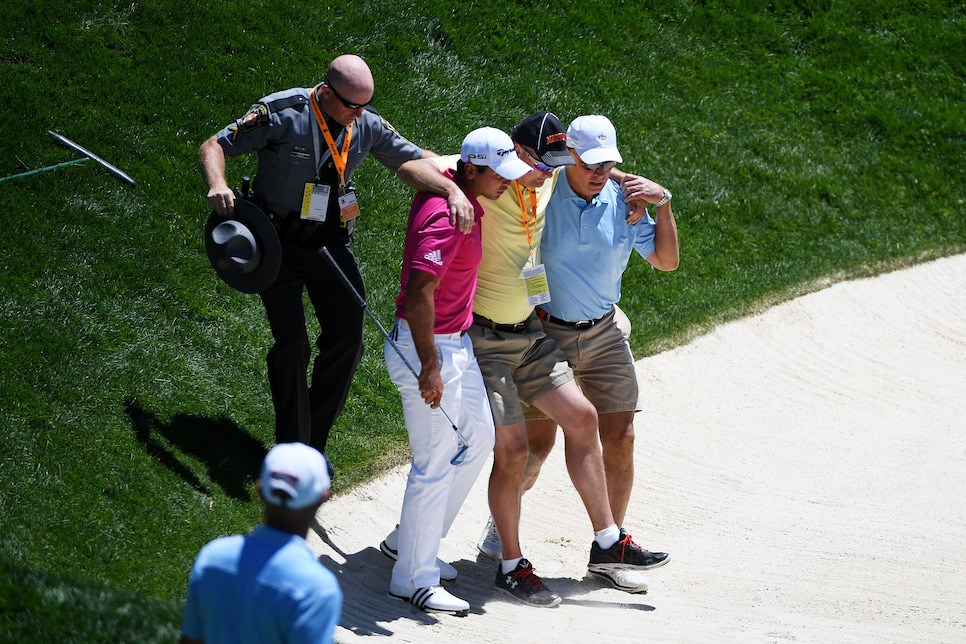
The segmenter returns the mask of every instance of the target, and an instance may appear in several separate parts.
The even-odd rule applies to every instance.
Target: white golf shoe
[[[468,614],[470,607],[469,603],[452,595],[445,589],[440,586],[431,586],[415,589],[407,587],[403,587],[390,583],[389,596],[410,603],[426,612],[436,612],[452,614],[461,617]]]
[[[479,552],[493,560],[500,562],[502,559],[502,549],[499,534],[495,525],[493,518],[489,517],[483,532],[477,544]]]
[[[648,581],[639,571],[630,569],[617,569],[615,570],[588,570],[588,575],[603,579],[609,582],[618,589],[630,593],[639,593],[644,594],[648,592]]]

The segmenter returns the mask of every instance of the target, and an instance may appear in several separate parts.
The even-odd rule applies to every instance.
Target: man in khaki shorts
[[[492,517],[477,548],[499,561],[495,584],[500,590],[530,605],[550,607],[559,605],[561,598],[546,587],[522,552],[519,540],[520,494],[530,451],[521,399],[543,411],[563,428],[568,471],[595,529],[588,570],[639,570],[663,565],[668,554],[644,550],[621,532],[610,511],[598,434],[596,408],[579,390],[566,357],[553,340],[545,335],[533,307],[549,298],[544,268],[540,260],[540,240],[544,228],[546,208],[555,183],[564,176],[558,167],[575,163],[566,147],[566,130],[557,117],[548,112],[537,112],[522,120],[511,132],[517,155],[534,170],[513,183],[498,200],[482,202],[485,213],[482,226],[483,251],[474,303],[474,323],[468,330],[487,390],[496,428],[493,468],[489,480],[488,497]],[[455,157],[442,157],[414,162],[443,169],[456,162]],[[624,184],[639,189],[640,178],[628,174]],[[496,549],[485,549],[486,543],[496,543]]]
[[[593,570],[644,569],[663,564],[668,555],[646,551],[621,532],[610,510],[597,429],[597,409],[579,390],[566,357],[553,340],[545,335],[533,307],[549,298],[544,267],[540,260],[540,241],[545,223],[544,214],[554,185],[564,176],[556,167],[575,163],[566,148],[566,133],[560,121],[550,112],[537,112],[515,126],[512,136],[518,156],[532,167],[534,171],[514,182],[499,200],[485,203],[486,215],[482,228],[483,252],[474,304],[474,323],[468,331],[486,384],[496,427],[493,467],[489,481],[488,496],[491,513],[502,548],[496,578],[497,588],[526,603],[539,606],[557,606],[562,599],[547,588],[523,554],[519,540],[520,494],[529,453],[526,425],[521,401],[540,409],[563,428],[568,471],[595,530],[588,567]]]
[[[596,408],[611,513],[619,526],[623,526],[634,478],[634,414],[641,409],[634,361],[629,346],[630,322],[616,304],[621,294],[621,277],[634,250],[656,269],[668,271],[678,268],[679,248],[670,192],[658,184],[642,178],[638,185],[637,197],[647,204],[656,204],[654,220],[647,212],[636,213],[644,218],[631,217],[631,209],[617,183],[610,179],[615,163],[623,161],[617,148],[615,128],[606,117],[595,115],[577,118],[568,129],[567,147],[576,164],[567,166],[563,177],[556,182],[547,207],[547,221],[541,240],[542,259],[545,264],[551,299],[540,305],[539,312],[545,333],[556,341],[573,367],[580,389]],[[529,408],[525,411],[530,449],[524,491],[535,483],[539,470],[554,445],[557,422],[537,409]],[[588,571],[629,592],[645,592],[648,584],[638,573],[622,569],[596,570],[592,566]]]

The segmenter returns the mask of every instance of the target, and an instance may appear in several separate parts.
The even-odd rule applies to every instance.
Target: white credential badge
[[[543,264],[539,264],[532,267],[524,268],[522,272],[522,276],[528,297],[528,301],[531,306],[547,303],[551,300],[545,268]]]
[[[326,215],[331,187],[323,184],[306,183],[304,191],[300,218],[320,222],[326,222]]]
[[[360,214],[360,208],[356,196],[354,192],[348,192],[339,197],[339,201],[341,213],[342,221],[346,222],[356,217]]]

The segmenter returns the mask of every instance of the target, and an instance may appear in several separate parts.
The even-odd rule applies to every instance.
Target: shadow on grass
[[[133,398],[125,402],[125,410],[131,421],[137,440],[144,445],[148,455],[156,459],[199,492],[208,495],[212,492],[201,477],[192,470],[192,465],[179,457],[179,452],[193,457],[205,465],[208,479],[223,489],[226,494],[237,500],[249,501],[252,497],[246,484],[256,478],[267,450],[264,446],[231,420],[223,416],[216,419],[178,413],[165,423],[156,414],[146,410]]]
[[[137,642],[147,644],[155,642],[172,643],[178,638],[181,607],[179,603],[154,598],[146,595],[116,590],[103,583],[44,571],[9,559],[5,554],[0,554],[0,624],[0,639],[4,642]]]

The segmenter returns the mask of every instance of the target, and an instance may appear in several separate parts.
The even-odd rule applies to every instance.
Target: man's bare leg
[[[633,486],[634,478],[634,411],[602,414],[598,416],[599,428],[607,491],[613,517],[618,526],[622,527]],[[536,482],[543,465],[555,445],[557,422],[551,419],[528,420],[526,424],[529,447],[529,455],[522,490],[524,494],[531,489]]]
[[[595,531],[602,530],[615,524],[608,500],[602,455],[598,434],[596,409],[583,395],[575,381],[570,381],[535,400],[533,404],[557,423],[563,430],[565,441],[565,457],[570,477],[585,507]]]
[[[522,488],[522,493],[529,491],[536,482],[543,464],[547,459],[555,444],[557,425],[556,421],[549,419],[535,419],[526,421],[526,429],[529,448],[529,453]]]
[[[519,528],[521,508],[522,484],[528,457],[528,448],[525,424],[519,424],[497,427],[492,469],[489,481],[488,498],[491,515],[496,525],[499,534],[504,559],[511,560],[523,556],[519,539]]]
[[[612,514],[618,526],[623,525],[634,482],[634,421],[635,411],[606,413],[599,416],[599,432],[602,448],[607,490]]]

